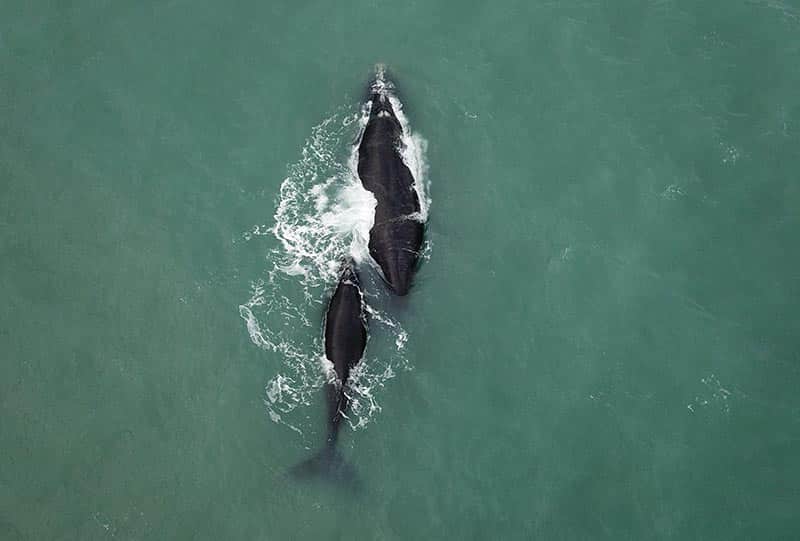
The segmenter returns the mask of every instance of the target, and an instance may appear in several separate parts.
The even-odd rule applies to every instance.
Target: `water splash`
[[[730,402],[734,392],[722,384],[716,375],[712,373],[708,376],[701,378],[701,382],[705,388],[705,392],[698,395],[687,405],[687,409],[690,413],[694,413],[700,408],[708,407],[713,405],[725,414],[730,414]]]

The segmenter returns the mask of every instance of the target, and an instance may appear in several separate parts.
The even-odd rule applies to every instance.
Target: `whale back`
[[[340,383],[344,384],[349,376],[350,369],[360,361],[366,345],[367,335],[364,313],[363,299],[357,274],[349,263],[344,269],[340,277],[339,282],[329,304],[325,322],[325,353],[328,360],[332,362]]]
[[[372,257],[380,267],[385,280],[396,294],[405,295],[410,288],[412,276],[416,268],[423,239],[424,226],[419,219],[420,203],[413,176],[401,154],[403,129],[387,96],[376,92],[370,96],[370,115],[358,149],[358,174],[364,188],[373,193],[377,202],[374,223],[370,233],[369,250]]]

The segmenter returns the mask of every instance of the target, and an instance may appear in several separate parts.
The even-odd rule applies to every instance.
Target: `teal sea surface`
[[[787,540],[800,538],[800,5],[797,0],[335,1],[174,1],[5,0],[0,3],[0,540],[564,539]],[[387,65],[410,128],[407,147],[429,212],[423,260],[408,298],[392,298],[368,264],[362,265],[370,312],[370,340],[353,390],[354,408],[338,443],[360,478],[358,489],[324,479],[301,483],[286,472],[319,449],[325,436],[321,323],[342,254],[362,253],[370,201],[352,180],[352,150],[367,86],[378,62]]]

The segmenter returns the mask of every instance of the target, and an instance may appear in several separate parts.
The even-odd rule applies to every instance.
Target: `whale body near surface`
[[[384,80],[383,72],[379,71],[376,79],[370,86],[368,103],[369,116],[358,146],[358,175],[364,188],[373,194],[377,203],[368,246],[370,255],[380,268],[384,279],[393,292],[402,296],[408,294],[419,259],[425,227],[421,213],[420,196],[416,188],[415,178],[402,156],[404,129],[398,118],[390,97],[391,85]]]
[[[327,404],[327,436],[324,447],[312,457],[294,468],[293,473],[300,477],[324,475],[338,477],[352,481],[356,480],[355,472],[339,453],[336,445],[343,420],[345,419],[350,400],[348,396],[351,370],[361,361],[366,346],[367,338],[366,314],[364,300],[357,272],[351,260],[344,262],[336,288],[331,298],[326,312],[324,326],[325,357],[332,364],[333,372],[329,381],[325,384]]]

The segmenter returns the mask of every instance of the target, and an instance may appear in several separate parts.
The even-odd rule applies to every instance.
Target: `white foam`
[[[352,123],[358,120],[359,130],[367,123],[362,114],[345,115],[339,124],[335,123],[336,113],[314,128],[303,150],[303,160],[290,167],[290,176],[283,181],[273,232],[283,246],[281,269],[292,275],[303,275],[308,285],[316,285],[336,278],[341,259],[347,252],[359,263],[368,251],[369,232],[373,224],[376,202],[372,193],[364,189],[357,175],[357,161],[356,150],[352,148],[348,161],[343,165],[336,160],[335,150]]]

